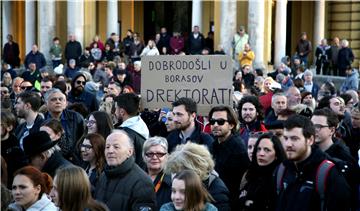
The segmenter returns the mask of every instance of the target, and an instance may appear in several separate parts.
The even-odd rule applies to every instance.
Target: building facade
[[[313,43],[313,58],[315,49],[322,38],[327,38],[330,42],[335,35],[343,39],[347,39],[357,58],[360,54],[360,1],[293,1],[281,0],[275,1],[271,0],[259,1],[255,0],[247,1],[203,1],[199,0],[187,1],[115,1],[111,0],[103,1],[29,1],[25,1],[1,1],[1,36],[2,47],[6,42],[6,34],[13,34],[15,42],[19,43],[22,60],[31,49],[32,44],[37,43],[41,52],[48,58],[48,51],[55,36],[59,37],[62,45],[65,46],[69,34],[74,34],[84,47],[89,45],[97,33],[104,42],[113,31],[120,34],[121,39],[125,37],[128,29],[138,32],[145,41],[153,37],[160,31],[160,27],[165,26],[170,32],[179,31],[186,35],[192,30],[192,26],[199,25],[202,33],[206,36],[209,31],[214,30],[215,50],[220,43],[224,48],[226,53],[232,54],[231,45],[233,36],[240,26],[244,26],[250,38],[250,44],[256,55],[255,66],[260,67],[267,67],[272,64],[277,65],[284,55],[294,55],[296,44],[300,37],[301,32],[307,32],[309,40]],[[353,64],[354,67],[360,67],[358,57]]]

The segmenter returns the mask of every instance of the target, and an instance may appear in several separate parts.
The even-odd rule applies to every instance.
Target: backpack
[[[325,200],[326,184],[328,176],[330,171],[335,165],[334,163],[329,160],[325,159],[319,165],[316,172],[316,178],[315,185],[316,191],[319,195],[320,197],[321,211],[325,210]],[[276,174],[276,189],[278,196],[283,187],[283,178],[285,174],[286,170],[286,167],[281,163]]]

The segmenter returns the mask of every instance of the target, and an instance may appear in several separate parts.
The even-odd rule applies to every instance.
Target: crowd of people
[[[20,66],[19,47],[10,35],[4,49],[1,74],[1,156],[2,210],[61,210],[66,211],[101,210],[194,210],[198,211],[233,210],[359,210],[360,159],[360,114],[358,70],[351,68],[354,56],[346,40],[334,39],[338,46],[336,53],[323,39],[316,51],[316,73],[347,75],[341,87],[336,87],[330,80],[320,85],[314,81],[313,73],[308,67],[308,57],[312,49],[305,32],[301,36],[294,56],[283,58],[281,64],[272,72],[266,74],[264,70],[252,68],[255,54],[252,50],[244,26],[240,28],[233,41],[233,54],[239,65],[232,80],[234,93],[232,106],[213,105],[208,114],[200,115],[193,99],[180,98],[173,102],[171,108],[166,107],[154,110],[141,107],[141,60],[142,56],[198,54],[225,54],[221,47],[215,51],[211,32],[205,39],[197,25],[186,40],[178,31],[170,35],[164,27],[145,47],[139,34],[129,30],[122,42],[115,32],[103,43],[97,35],[85,49],[71,34],[63,50],[58,38],[54,38],[50,51],[52,67],[47,66],[44,56],[35,44],[24,60],[26,70],[16,69]]]

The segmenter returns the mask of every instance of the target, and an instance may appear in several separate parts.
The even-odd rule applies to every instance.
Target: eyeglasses
[[[76,81],[76,84],[81,85],[79,84],[85,85],[86,83],[86,81]]]
[[[209,121],[210,125],[214,125],[216,123],[221,126],[225,124],[225,122],[228,122],[228,120],[222,119],[210,119]]]
[[[145,156],[149,158],[153,158],[155,155],[157,158],[161,158],[167,154],[168,153],[154,152],[148,152],[144,154],[146,155]]]
[[[89,125],[90,126],[96,123],[96,121],[94,120],[85,120],[86,125]]]
[[[86,144],[82,144],[81,143],[80,148],[82,148],[86,151],[88,151],[93,148],[92,145]]]
[[[21,86],[20,88],[23,90],[28,90],[32,89],[32,86]]]
[[[321,130],[322,128],[329,127],[328,125],[314,124],[315,129],[317,130]]]

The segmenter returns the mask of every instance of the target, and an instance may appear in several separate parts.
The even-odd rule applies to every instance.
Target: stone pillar
[[[281,62],[281,58],[285,56],[286,56],[286,26],[287,6],[287,0],[279,0],[277,1],[276,2],[276,10],[275,37],[275,46],[274,53],[275,51],[274,59],[275,67],[277,67]]]
[[[38,7],[39,37],[42,39],[39,39],[39,49],[44,55],[49,65],[51,62],[51,58],[49,54],[50,47],[52,46],[52,39],[54,38],[56,29],[55,24],[56,19],[55,16],[56,13],[55,8],[55,1],[53,0],[49,0],[47,1],[39,1],[38,3]]]
[[[72,34],[76,36],[76,40],[80,42],[83,47],[84,45],[84,40],[83,42],[84,34],[84,4],[83,0],[78,0],[80,1],[68,1],[67,4],[67,31],[68,35]]]
[[[228,0],[230,1],[221,1],[221,23],[220,28],[220,42],[226,54],[232,56],[232,43],[233,37],[236,32],[236,22],[237,18],[236,14],[237,2],[233,0]],[[217,50],[219,46],[214,46],[214,49]]]
[[[35,26],[36,28],[35,21],[35,2],[30,0],[26,0],[28,1],[25,1],[25,40],[26,50],[25,55],[29,53],[31,50],[32,45],[36,43],[35,38]]]
[[[200,31],[204,31],[205,32],[207,30],[202,29],[202,4],[201,0],[193,0],[192,3],[192,28],[193,30],[193,26],[198,25],[200,29]]]
[[[325,23],[325,2],[324,0],[314,1],[315,6],[314,23],[314,36],[313,49],[315,49],[320,43],[322,38],[323,39],[325,35],[325,33],[324,35]]]
[[[1,44],[2,48],[7,41],[7,35],[10,34],[11,34],[11,22],[10,24],[11,16],[11,2],[9,1],[3,1],[2,4],[2,40],[2,46]]]
[[[107,37],[110,37],[110,34],[114,32],[118,34],[119,33],[118,22],[118,1],[114,0],[108,0],[107,3]]]
[[[251,47],[255,54],[255,60],[253,64],[254,68],[265,68],[264,61],[264,21],[265,5],[264,1],[260,0],[253,0],[248,2],[248,22],[249,42]]]

